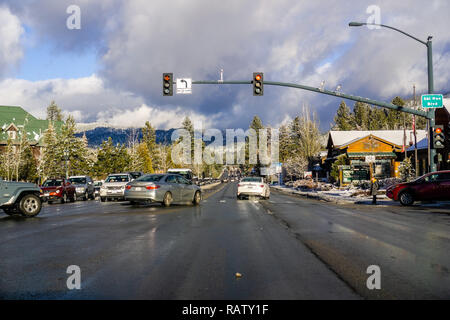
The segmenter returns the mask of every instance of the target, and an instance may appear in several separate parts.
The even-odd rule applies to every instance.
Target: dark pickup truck
[[[26,217],[33,217],[39,214],[42,206],[41,199],[39,198],[40,190],[38,186],[31,183],[19,182],[5,181],[0,178],[0,207],[7,215],[20,214]]]

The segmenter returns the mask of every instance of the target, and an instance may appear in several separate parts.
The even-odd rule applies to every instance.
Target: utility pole
[[[415,151],[414,155],[415,163],[415,176],[418,177],[419,175],[419,166],[418,155],[417,142],[416,123],[416,117],[413,113],[413,131],[414,139]],[[416,87],[414,83],[413,88],[413,105],[415,110],[417,109],[416,100]]]

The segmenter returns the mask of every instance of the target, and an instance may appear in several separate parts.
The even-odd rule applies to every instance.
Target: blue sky
[[[22,79],[33,81],[41,80],[45,79],[62,78],[66,79],[75,78],[87,77],[94,74],[98,71],[97,53],[94,47],[88,51],[82,52],[63,52],[56,50],[53,43],[40,42],[40,43],[29,44],[24,47],[24,57],[19,66],[15,77]],[[29,30],[24,37],[30,37]]]

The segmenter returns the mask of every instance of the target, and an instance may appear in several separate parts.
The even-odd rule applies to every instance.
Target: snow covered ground
[[[344,190],[334,189],[329,191],[305,190],[299,190],[293,187],[279,186],[271,186],[273,189],[290,194],[294,194],[320,200],[322,200],[339,204],[358,204],[367,205],[372,204],[372,197],[360,192],[356,192],[354,189]],[[377,205],[388,206],[401,206],[401,204],[390,199],[384,194],[379,194],[377,197]],[[443,201],[445,202],[433,203],[415,203],[422,206],[431,207],[441,207],[450,208],[450,201]],[[378,192],[383,193],[384,189]]]

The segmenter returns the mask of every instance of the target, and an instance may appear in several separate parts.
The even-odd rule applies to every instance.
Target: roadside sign
[[[190,78],[182,78],[178,79],[177,77],[176,82],[176,93],[179,94],[192,94],[192,79]]]
[[[373,155],[369,155],[371,156],[365,156],[365,162],[368,163],[374,163],[376,161],[376,157]]]
[[[443,106],[443,95],[441,94],[426,94],[421,96],[422,103],[422,107],[425,108],[442,108]]]

